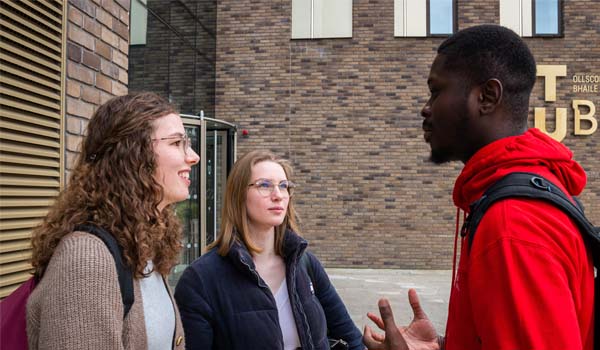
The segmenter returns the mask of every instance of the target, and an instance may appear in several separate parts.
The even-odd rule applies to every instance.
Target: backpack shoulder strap
[[[124,262],[122,256],[122,250],[115,237],[104,229],[98,226],[90,224],[83,224],[75,227],[75,230],[80,231],[87,232],[96,236],[104,242],[114,259],[117,271],[121,295],[124,307],[124,311],[123,318],[125,318],[129,312],[134,301],[133,280],[133,275],[131,270]]]
[[[486,211],[494,202],[511,197],[540,199],[551,203],[571,217],[576,223],[586,243],[590,249],[596,270],[600,272],[600,228],[592,225],[584,215],[583,207],[576,197],[572,197],[573,201],[550,181],[536,174],[516,172],[504,177],[489,188],[480,199],[471,204],[471,211],[463,226],[461,233],[462,236],[468,235],[469,247],[471,247],[477,228]],[[594,304],[595,320],[594,333],[597,337],[600,333],[600,275],[597,271],[594,283],[595,293]],[[596,344],[600,344],[600,339],[595,339]]]
[[[592,225],[585,216],[582,208],[575,199],[574,202],[555,185],[548,180],[536,174],[521,172],[515,172],[504,177],[489,188],[480,199],[471,204],[471,211],[462,228],[461,235],[468,235],[469,247],[471,246],[478,226],[487,210],[493,203],[506,198],[528,198],[544,200],[551,203],[571,217],[575,221],[583,235],[587,243],[591,245],[594,258],[595,265],[600,267],[600,230]]]

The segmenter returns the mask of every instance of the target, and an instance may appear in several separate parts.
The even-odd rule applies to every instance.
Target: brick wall
[[[538,78],[530,103],[532,115],[534,107],[545,107],[549,131],[554,131],[555,108],[567,108],[567,135],[562,142],[573,151],[574,156],[586,170],[588,183],[586,189],[580,197],[585,206],[586,213],[596,225],[600,225],[600,128],[591,136],[574,136],[574,114],[572,107],[572,100],[587,100],[593,102],[596,109],[595,117],[600,123],[600,92],[572,92],[573,86],[572,75],[577,74],[588,74],[600,76],[600,1],[592,0],[584,1],[564,1],[564,38],[560,39],[544,38],[526,40],[535,55],[538,64],[551,65],[567,65],[567,77],[557,77],[557,102],[544,102],[544,78]],[[589,112],[584,108],[580,108],[583,115]],[[584,124],[584,128],[588,128],[590,124]],[[533,116],[531,115],[531,125],[533,125]],[[600,84],[596,83],[599,90]]]
[[[127,72],[129,40],[129,18],[130,0],[69,0],[68,7],[67,40],[66,103],[66,121],[65,142],[66,170],[72,169],[80,148],[80,144],[89,119],[98,106],[114,96],[127,94],[128,76]]]
[[[293,161],[300,189],[297,198],[304,236],[309,239],[311,248],[327,266],[349,266],[415,268],[450,268],[456,210],[451,201],[452,182],[462,167],[461,162],[435,166],[428,162],[429,148],[423,140],[419,110],[428,98],[426,78],[441,38],[393,38],[393,0],[353,0],[353,38],[347,39],[291,40],[291,1],[243,0],[219,1],[217,14],[216,117],[233,122],[250,132],[248,138],[238,138],[238,154],[257,148],[269,149]],[[600,55],[600,2],[589,0],[565,1],[565,38],[526,38],[540,64],[568,64],[570,72],[600,73],[597,62]],[[569,111],[569,133],[565,141],[588,171],[590,185],[582,197],[594,222],[600,222],[600,158],[599,131],[592,136],[578,137],[573,135],[573,112]],[[497,0],[459,0],[458,5],[458,29],[481,23],[499,23],[499,9]],[[531,106],[569,107],[574,96],[569,93],[569,82],[561,81],[557,92],[561,100],[554,105],[543,103],[543,79],[538,79]],[[600,111],[600,97],[577,94],[594,102]]]

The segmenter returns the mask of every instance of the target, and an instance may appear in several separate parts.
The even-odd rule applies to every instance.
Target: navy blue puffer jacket
[[[175,296],[181,315],[185,333],[187,349],[253,350],[283,350],[283,341],[275,300],[271,291],[255,270],[255,266],[249,253],[243,244],[236,243],[225,258],[221,256],[213,249],[192,263],[184,272],[176,287]],[[344,305],[317,258],[306,252],[312,267],[315,286],[311,289],[311,280],[306,270],[299,267],[299,261],[307,246],[307,242],[296,234],[288,230],[284,239],[284,260],[286,264],[286,278],[292,310],[303,350],[329,350],[327,329],[331,338],[343,339],[349,343],[352,350],[364,349],[361,334],[351,319]]]

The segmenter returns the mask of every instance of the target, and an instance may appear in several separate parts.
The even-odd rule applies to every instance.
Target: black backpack
[[[528,198],[544,200],[553,204],[572,218],[577,225],[584,239],[585,243],[590,249],[596,270],[594,312],[595,310],[595,349],[600,349],[600,277],[598,271],[600,271],[600,227],[595,227],[585,216],[582,204],[574,197],[575,204],[555,185],[550,181],[536,174],[521,172],[516,172],[507,175],[495,183],[484,193],[482,197],[470,205],[471,211],[462,227],[461,236],[468,235],[469,247],[471,247],[478,226],[488,208],[497,201],[507,198]]]

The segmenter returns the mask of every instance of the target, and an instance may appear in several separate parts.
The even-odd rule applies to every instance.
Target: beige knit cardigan
[[[82,232],[73,232],[62,239],[55,251],[40,282],[29,297],[27,305],[27,329],[29,349],[58,349],[62,350],[75,349],[96,349],[100,350],[115,349],[147,349],[147,341],[142,298],[139,281],[134,278],[134,292],[135,300],[126,318],[123,320],[123,306],[114,259],[105,244],[96,236]],[[173,349],[184,349],[183,330],[179,314],[170,289],[169,291],[174,307],[176,319],[176,326],[173,342]]]

